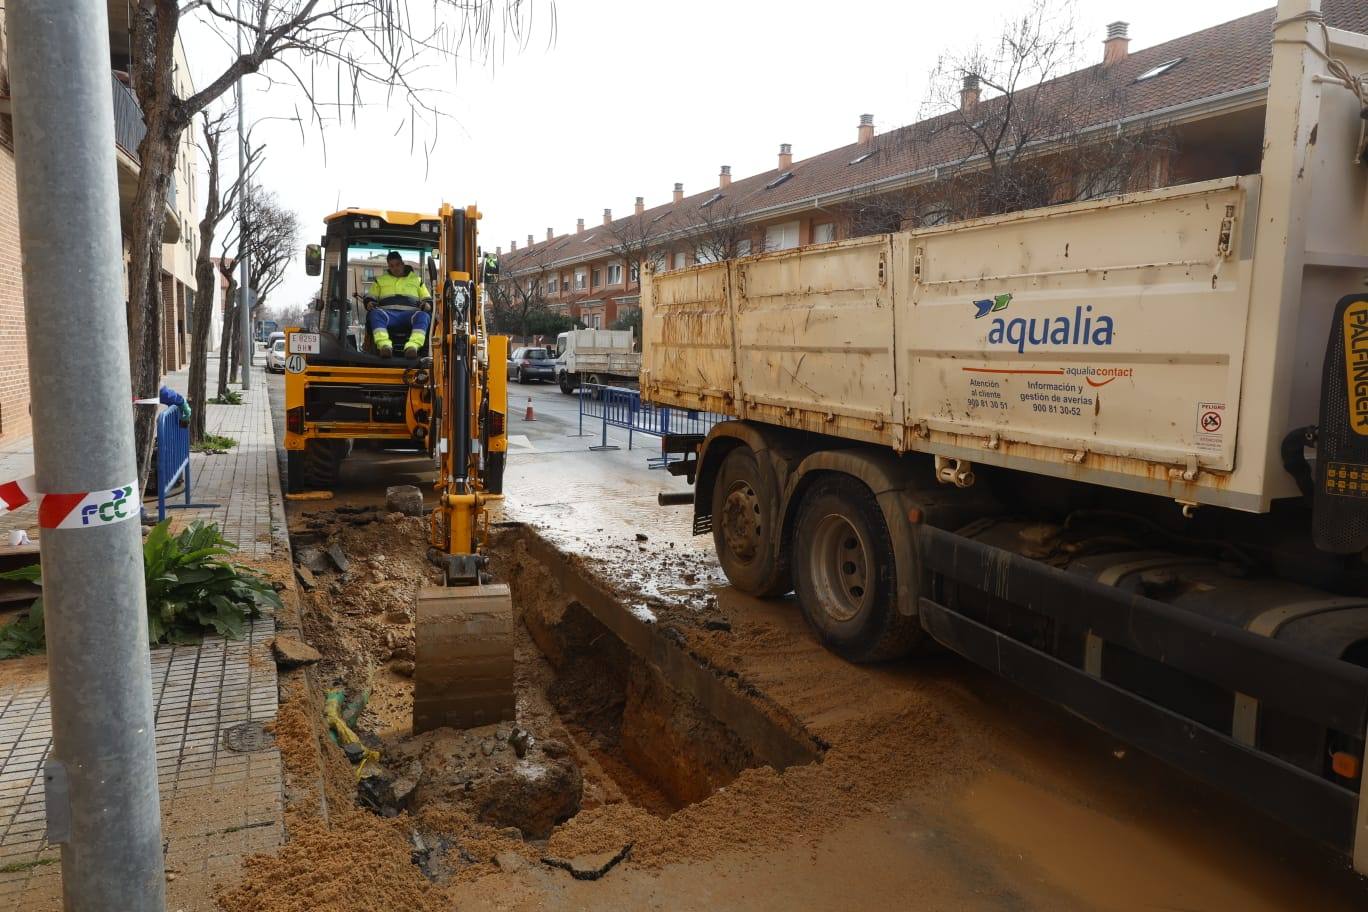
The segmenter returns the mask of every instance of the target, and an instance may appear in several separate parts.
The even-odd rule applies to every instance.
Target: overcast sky
[[[326,130],[326,149],[315,128],[304,133],[290,123],[266,121],[253,134],[269,146],[261,179],[302,219],[306,241],[317,240],[323,216],[348,205],[434,212],[441,201],[477,203],[484,214],[480,237],[487,248],[574,229],[576,217],[598,225],[605,207],[626,215],[639,194],[650,207],[667,201],[676,180],[691,195],[715,184],[720,164],[730,164],[736,178],[774,167],[779,143],[791,142],[796,160],[854,141],[860,113],[872,113],[879,132],[916,120],[937,54],[995,36],[1005,18],[1026,8],[1026,0],[980,0],[944,3],[855,0],[827,3],[744,0],[558,0],[555,42],[548,47],[547,15],[527,48],[486,66],[463,65],[454,79],[449,64],[428,76],[446,112],[430,159],[412,149],[408,131],[394,135],[409,111],[377,104],[360,115],[358,126],[332,126]],[[1079,26],[1097,36],[1090,50],[1100,60],[1106,22],[1128,20],[1133,51],[1273,5],[1255,0],[1077,0]],[[297,93],[257,76],[248,78],[248,117],[290,117],[303,100]],[[225,50],[219,40],[190,24],[184,36],[196,85],[203,85],[223,66]],[[276,307],[304,304],[319,282],[304,275],[301,255],[271,304]]]

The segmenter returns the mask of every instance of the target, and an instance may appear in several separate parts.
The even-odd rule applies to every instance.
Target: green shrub
[[[26,615],[0,628],[0,659],[7,659],[39,652],[44,648],[44,633],[42,601],[41,597],[34,601]],[[40,569],[37,564],[0,574],[0,580],[21,581],[40,584]]]
[[[262,606],[281,607],[280,599],[267,580],[259,572],[222,559],[237,547],[223,538],[216,524],[195,523],[173,536],[168,531],[169,519],[152,528],[143,545],[149,636],[150,643],[195,643],[210,632],[236,640],[245,636],[248,620],[260,616]],[[44,649],[42,598],[31,606],[26,617],[0,628],[0,659],[33,653]],[[0,574],[0,579],[40,582],[38,566]]]
[[[223,395],[214,397],[208,401],[212,404],[225,405],[241,405],[243,401],[240,391],[229,389]]]
[[[234,438],[206,433],[200,440],[192,444],[191,448],[193,452],[208,453],[222,453],[235,446],[237,442]]]

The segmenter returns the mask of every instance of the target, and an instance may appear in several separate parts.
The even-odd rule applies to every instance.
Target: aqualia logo
[[[1105,314],[1094,316],[1092,305],[1076,306],[1074,313],[1048,317],[1012,318],[994,317],[986,339],[989,344],[1014,346],[1020,354],[1027,348],[1048,345],[1077,345],[1110,346],[1114,338],[1114,322],[1112,317]],[[974,301],[975,320],[1007,309],[1013,297],[1010,293]]]

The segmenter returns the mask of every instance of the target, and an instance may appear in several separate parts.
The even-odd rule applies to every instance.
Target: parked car
[[[274,341],[268,351],[266,362],[266,369],[268,373],[284,373],[285,369],[286,354],[285,349],[286,342],[283,337]]]
[[[548,381],[555,379],[555,358],[545,347],[522,347],[514,350],[508,362],[508,375],[520,383],[526,383],[533,380]]]
[[[272,348],[277,340],[284,340],[286,334],[282,331],[275,331],[277,332],[272,332],[266,340],[265,345],[268,351]]]

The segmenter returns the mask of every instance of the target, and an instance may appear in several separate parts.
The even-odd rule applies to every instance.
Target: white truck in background
[[[560,333],[557,338],[555,354],[556,364],[556,379],[561,391],[567,395],[574,393],[580,384],[629,386],[636,387],[642,361],[642,354],[634,349],[633,333],[629,330],[582,329]]]
[[[1361,148],[1364,102],[1344,75],[1368,72],[1368,35],[1321,27],[1316,0],[1281,0],[1276,13],[1260,172],[651,274],[643,281],[643,401],[730,415],[704,435],[665,436],[662,447],[695,491],[661,503],[693,502],[695,534],[711,533],[720,565],[736,589],[762,598],[794,592],[805,619],[828,648],[855,661],[887,660],[939,644],[1248,802],[1352,857],[1355,870],[1368,874],[1368,790],[1363,789],[1368,708],[1368,152]]]

